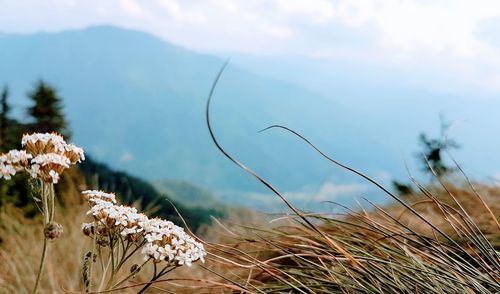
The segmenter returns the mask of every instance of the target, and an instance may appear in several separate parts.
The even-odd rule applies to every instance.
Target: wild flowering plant
[[[38,199],[34,200],[40,203],[39,207],[43,215],[44,241],[42,255],[35,285],[32,293],[36,293],[41,277],[48,248],[48,241],[56,239],[62,234],[63,230],[62,226],[54,221],[55,211],[55,199],[54,184],[57,184],[63,171],[73,165],[80,162],[85,159],[83,149],[72,144],[66,143],[63,137],[56,133],[35,133],[23,135],[21,143],[24,150],[11,150],[8,152],[0,155],[0,177],[9,180],[19,172],[27,172],[38,182],[40,194]]]
[[[97,285],[97,291],[117,289],[143,269],[148,263],[152,264],[153,274],[149,282],[137,293],[142,293],[155,281],[172,270],[183,265],[190,266],[194,262],[199,260],[203,262],[206,253],[202,244],[194,240],[194,238],[185,233],[184,229],[168,221],[157,218],[149,218],[132,207],[116,204],[116,198],[114,194],[91,190],[82,192],[91,207],[88,213],[92,218],[91,222],[82,224],[82,232],[93,239],[93,248],[85,255],[83,274],[83,281],[87,291],[92,291],[93,283],[93,262],[99,259],[100,266],[100,279]],[[135,259],[136,255],[142,255],[144,261],[140,264],[134,264],[130,267],[126,266],[128,261]]]

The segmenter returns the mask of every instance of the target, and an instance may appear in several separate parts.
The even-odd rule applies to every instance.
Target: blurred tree
[[[20,147],[20,138],[23,132],[27,131],[26,125],[10,117],[10,113],[11,107],[8,101],[9,95],[9,91],[7,86],[4,86],[2,91],[0,95],[0,151],[4,152],[11,149],[16,149]]]
[[[430,138],[424,133],[420,134],[419,140],[424,150],[416,156],[421,162],[423,167],[423,171],[432,174],[433,170],[438,177],[444,176],[454,171],[455,169],[446,165],[443,159],[442,152],[447,150],[460,148],[460,145],[453,140],[448,138],[447,134],[451,124],[446,122],[441,117],[441,123],[440,136],[437,138]]]
[[[7,86],[4,86],[0,98],[1,113],[0,114],[0,147],[4,147],[5,145],[7,128],[8,126],[8,116],[10,111],[10,107],[8,104],[8,97],[9,93],[8,88]]]
[[[70,134],[63,112],[63,108],[61,98],[57,95],[57,91],[51,86],[42,80],[39,80],[35,86],[34,91],[29,94],[29,98],[33,101],[33,106],[28,108],[28,114],[35,120],[30,127],[31,131],[36,132],[58,132],[66,138],[69,138]]]
[[[0,96],[0,151],[5,152],[12,149],[18,149],[20,146],[22,133],[26,130],[26,126],[18,121],[9,117],[11,108],[8,102],[9,92],[8,87],[4,86]],[[0,206],[2,206],[6,203],[10,202],[18,206],[26,207],[30,204],[28,182],[28,177],[22,174],[10,180],[0,179]],[[35,211],[35,207],[33,206],[25,211],[29,214]]]
[[[393,180],[392,183],[393,188],[398,195],[401,196],[410,195],[415,193],[415,192],[411,185],[406,183],[401,182],[396,180]]]

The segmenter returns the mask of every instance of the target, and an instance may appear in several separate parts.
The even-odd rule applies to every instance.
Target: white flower
[[[107,193],[99,190],[87,190],[82,192],[82,193],[86,198],[86,199],[90,201],[95,202],[95,199],[99,199],[107,201],[114,203],[116,203],[116,198],[115,194],[111,193]]]
[[[46,182],[52,183],[56,184],[59,180],[60,175],[65,169],[69,167],[70,161],[66,156],[55,153],[50,153],[46,154],[42,154],[38,155],[31,160],[31,167],[28,171],[32,177],[41,179]]]
[[[27,134],[23,135],[21,143],[23,147],[25,147],[28,152],[34,155],[45,153],[51,153],[55,152],[60,153],[65,153],[65,147],[66,143],[62,136],[56,133],[34,133],[32,134]]]
[[[191,266],[193,262],[200,260],[204,262],[205,251],[202,244],[196,241],[192,237],[185,233],[184,229],[170,222],[159,218],[149,219],[146,215],[137,212],[137,209],[128,206],[116,205],[115,195],[99,191],[85,191],[83,192],[91,206],[90,210],[86,213],[93,216],[97,223],[106,228],[105,233],[99,233],[99,229],[94,229],[96,235],[106,238],[108,233],[119,234],[124,237],[129,241],[146,240],[145,244],[141,251],[144,256],[145,260],[151,258],[156,262],[160,262],[164,261],[178,265],[184,265]],[[84,223],[82,230],[90,232],[90,226]]]
[[[13,176],[16,174],[16,170],[13,165],[2,163],[4,162],[0,162],[0,179],[3,178],[7,179],[5,180],[10,180],[12,176]]]
[[[59,180],[59,176],[61,176],[56,171],[52,170],[49,171],[49,175],[51,178],[53,183],[56,184],[57,184]]]
[[[145,239],[149,242],[145,245],[149,246],[147,252],[147,256],[154,258],[156,262],[165,261],[171,262],[176,261],[178,265],[184,265],[191,266],[193,261],[200,260],[204,263],[204,257],[206,254],[202,244],[197,242],[190,236],[186,234],[182,228],[175,225],[171,222],[159,219],[152,219],[147,223],[143,224],[145,233]],[[155,255],[150,253],[154,250],[158,251]]]
[[[32,155],[28,153],[24,150],[18,151],[20,150],[11,150],[6,154],[2,154],[4,155],[0,156],[0,161],[5,162],[14,166],[18,172],[19,171],[24,169],[28,166],[29,162],[29,159],[31,159]]]
[[[66,156],[55,153],[47,153],[49,154],[44,154],[38,155],[31,160],[32,165],[33,164],[38,164],[43,167],[44,166],[52,164],[59,165],[65,168],[69,168],[70,161]]]
[[[83,148],[75,146],[74,144],[67,144],[65,145],[64,146],[64,155],[68,157],[70,160],[72,164],[79,163],[83,160],[85,160],[84,152]]]

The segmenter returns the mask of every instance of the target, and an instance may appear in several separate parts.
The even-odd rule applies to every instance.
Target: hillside
[[[163,187],[163,191],[158,190],[150,184],[142,179],[130,175],[124,172],[113,170],[101,163],[96,162],[91,158],[87,157],[87,159],[79,165],[78,169],[84,177],[88,187],[86,188],[95,189],[99,189],[116,193],[120,199],[125,204],[138,204],[150,215],[171,219],[177,223],[182,223],[173,205],[176,207],[191,229],[195,231],[203,225],[207,225],[211,223],[210,216],[221,217],[227,212],[222,207],[208,206],[192,206],[189,201],[179,198],[173,198],[168,192],[172,191],[177,186],[173,184],[164,183]]]
[[[187,182],[182,181],[168,180],[162,180],[154,183],[154,187],[159,191],[163,193],[168,194],[172,199],[184,204],[185,206],[190,207],[206,207],[204,208],[213,207],[217,207],[221,208],[223,204],[221,203],[213,193],[203,188]]]
[[[0,36],[0,81],[11,86],[15,107],[25,106],[25,94],[36,79],[43,78],[58,88],[76,141],[98,160],[148,180],[174,179],[190,182],[218,191],[262,191],[258,184],[233,166],[218,153],[209,138],[204,121],[205,100],[212,81],[223,60],[183,49],[144,33],[111,27],[93,27],[82,30],[24,35],[4,34]],[[390,156],[375,133],[363,126],[345,109],[333,102],[294,85],[249,73],[234,66],[229,66],[218,86],[213,107],[213,118],[215,130],[222,143],[232,153],[285,191],[301,191],[305,187],[310,190],[327,181],[348,182],[353,180],[337,169],[332,167],[308,148],[291,136],[277,132],[258,134],[258,130],[272,124],[282,124],[295,128],[341,159],[376,176],[382,172],[394,174],[405,172],[398,162],[384,160]]]

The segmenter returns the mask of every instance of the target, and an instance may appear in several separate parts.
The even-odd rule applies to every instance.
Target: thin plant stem
[[[40,184],[41,197],[42,201],[43,215],[43,225],[42,234],[44,229],[50,220],[49,215],[48,196],[46,184],[40,180],[39,184]],[[44,234],[44,241],[43,245],[42,254],[39,267],[35,284],[32,293],[35,294],[37,291],[40,281],[43,270],[48,249],[48,241]]]
[[[157,265],[158,264],[154,263],[154,273],[152,278],[149,283],[144,286],[137,294],[141,294],[148,289],[157,278],[158,278],[157,273]]]
[[[104,285],[105,277],[106,279],[107,274],[111,261],[111,257],[109,257],[108,260],[107,264],[103,269],[102,275],[100,283],[98,290],[99,293],[102,289]],[[102,260],[102,256],[101,254],[101,258]]]
[[[151,258],[148,258],[144,263],[139,266],[138,271],[136,271],[132,273],[123,279],[119,282],[112,286],[111,289],[117,288],[118,287],[125,282],[130,278],[137,274],[144,265],[146,265],[146,263],[148,263]]]
[[[94,256],[96,248],[96,236],[94,233],[92,240],[92,246],[90,263],[89,268],[89,281],[88,290],[92,291],[92,275],[94,260]]]
[[[47,238],[44,238],[44,241],[42,255],[38,271],[36,282],[32,292],[34,294],[38,291],[37,290],[41,277],[41,273],[43,272],[46,255],[47,252],[48,242]]]

